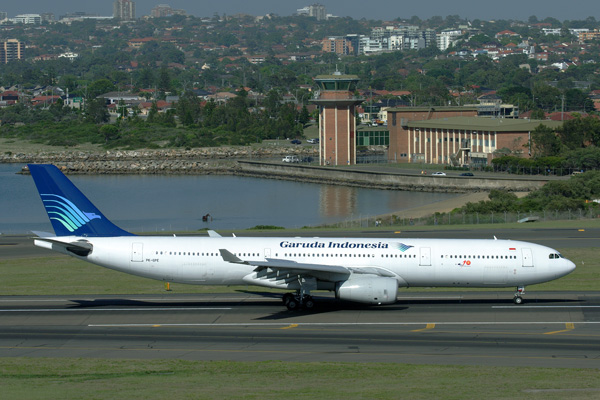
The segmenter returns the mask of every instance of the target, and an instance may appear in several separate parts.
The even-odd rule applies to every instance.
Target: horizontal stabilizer
[[[56,235],[52,233],[48,232],[38,231],[32,231],[32,233],[41,238],[57,237],[56,236]]]
[[[57,245],[65,250],[70,253],[83,257],[87,256],[92,252],[93,248],[92,244],[85,240],[68,241],[62,240],[56,237],[52,238],[48,237],[38,237],[34,239],[34,244],[37,246],[49,248],[44,243],[51,245]]]

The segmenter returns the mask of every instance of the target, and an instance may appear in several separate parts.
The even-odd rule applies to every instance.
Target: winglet
[[[223,237],[220,234],[213,230],[207,230],[208,236],[211,237]]]

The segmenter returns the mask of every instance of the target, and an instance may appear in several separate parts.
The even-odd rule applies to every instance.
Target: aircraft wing
[[[268,258],[264,260],[243,260],[225,249],[220,249],[220,253],[224,260],[229,262],[254,266],[256,267],[254,271],[258,273],[269,270],[292,275],[309,276],[313,276],[321,279],[330,280],[325,277],[335,274],[334,280],[339,280],[341,275],[346,278],[352,274],[368,274],[387,277],[396,277],[396,275],[385,269],[373,266],[365,267],[347,267],[340,265],[335,265],[308,263],[299,263],[294,261],[282,259]]]
[[[278,270],[283,270],[291,272],[321,272],[341,274],[350,275],[350,271],[347,267],[332,265],[314,264],[300,263],[293,261],[281,259],[268,258],[264,261],[248,260],[242,260],[227,250],[223,249],[219,249],[221,255],[225,261],[241,264],[251,265],[257,267],[254,271],[258,272],[265,269]]]

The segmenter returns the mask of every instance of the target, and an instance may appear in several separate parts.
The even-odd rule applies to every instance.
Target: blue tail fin
[[[119,228],[107,219],[55,165],[41,165],[29,164],[28,166],[55,232],[57,236],[80,236],[99,237],[132,236],[132,234]]]

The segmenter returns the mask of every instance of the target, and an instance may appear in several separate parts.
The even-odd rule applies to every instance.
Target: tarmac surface
[[[279,294],[263,292],[258,288],[254,291],[240,291],[224,294],[186,294],[102,296],[0,296],[0,357],[60,357],[166,359],[259,361],[263,360],[351,362],[390,362],[432,364],[586,368],[600,368],[600,292],[527,292],[521,305],[512,304],[513,290],[470,292],[434,292],[401,289],[395,305],[372,307],[338,302],[326,293],[315,293],[317,310],[292,312],[284,308]],[[439,231],[425,229],[406,233],[389,231],[347,232],[319,232],[318,236],[416,237],[507,238],[534,242],[557,248],[597,247],[600,237],[600,229],[537,229],[532,226],[524,229],[465,230]],[[0,236],[0,259],[45,256],[53,254],[32,246],[30,238],[21,236]]]
[[[34,297],[0,298],[0,357],[74,357],[116,359],[166,359],[259,361],[272,360],[306,362],[377,362],[458,365],[514,366],[577,368],[600,368],[600,293],[528,293],[526,303],[517,306],[511,303],[512,292],[462,293],[458,292],[432,293],[400,291],[398,304],[378,307],[365,307],[337,302],[333,299],[317,296],[318,306],[315,312],[289,312],[275,294],[239,292],[230,294],[104,297]]]

